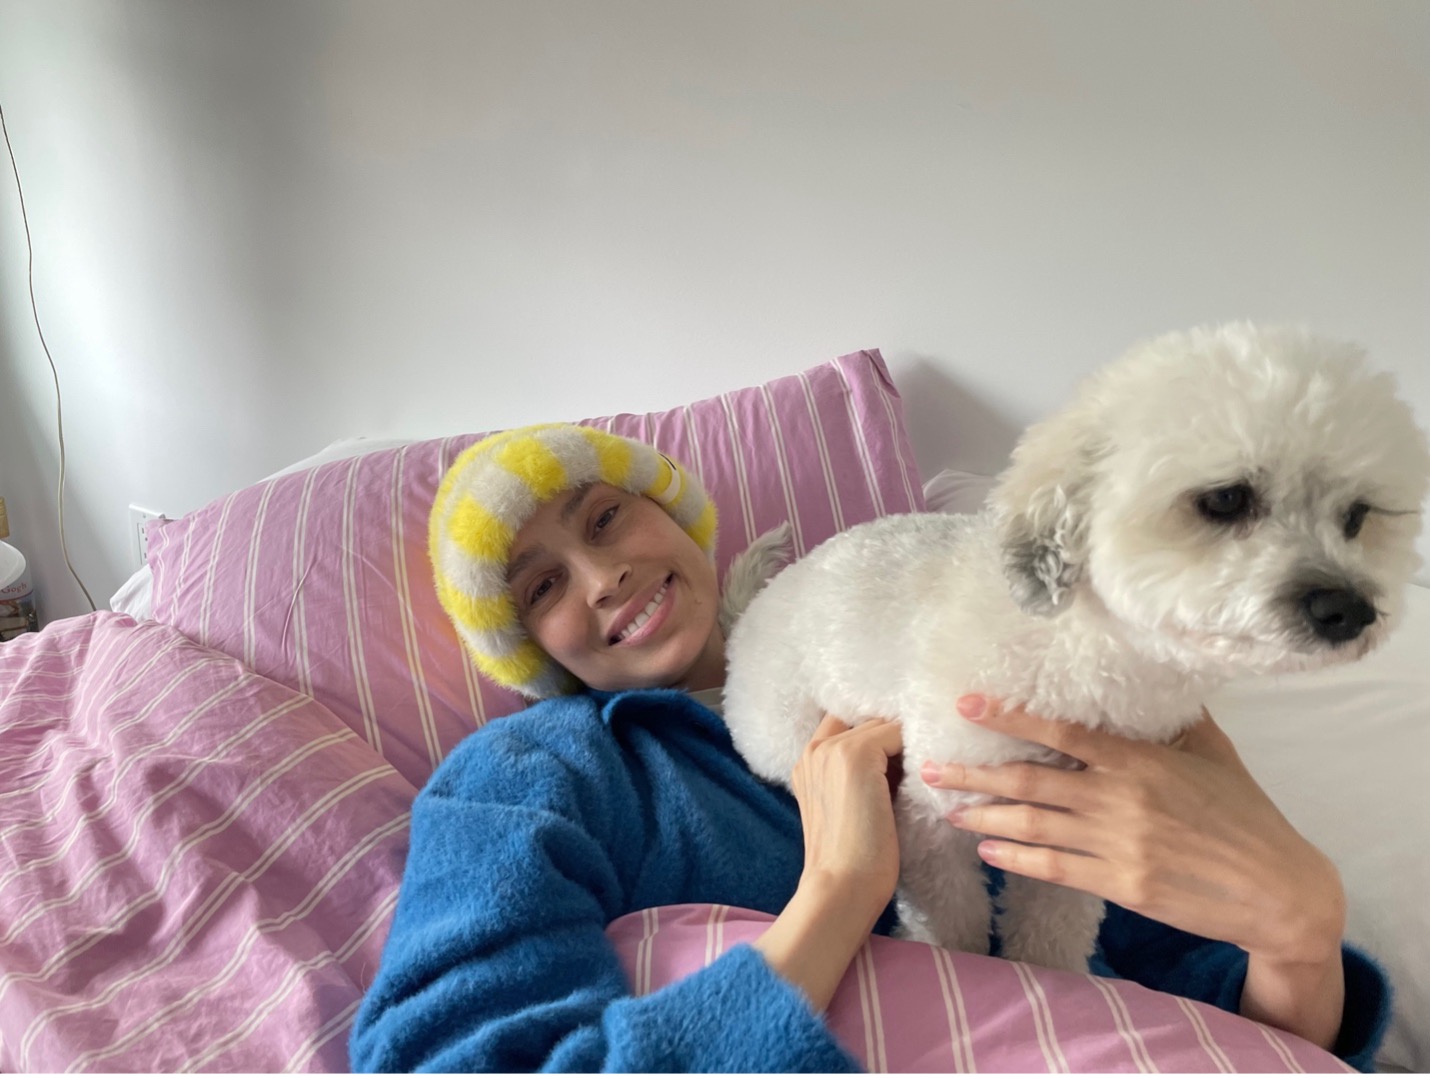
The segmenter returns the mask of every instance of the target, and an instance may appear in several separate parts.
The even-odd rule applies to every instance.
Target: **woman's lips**
[[[643,622],[627,635],[614,641],[611,646],[636,645],[652,636],[668,619],[671,606],[675,598],[673,588],[674,574],[670,574],[653,597],[629,624],[634,624],[643,615],[648,615]],[[652,611],[651,602],[657,603]]]

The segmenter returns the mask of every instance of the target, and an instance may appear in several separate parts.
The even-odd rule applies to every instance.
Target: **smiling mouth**
[[[643,627],[660,607],[666,599],[674,573],[667,576],[657,592],[632,621],[619,632],[611,636],[608,641],[609,645],[614,646],[624,642]]]

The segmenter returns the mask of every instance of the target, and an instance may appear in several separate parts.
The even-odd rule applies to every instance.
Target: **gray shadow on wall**
[[[59,468],[59,453],[54,421],[54,398],[50,370],[38,342],[19,342],[4,305],[0,305],[0,432],[0,497],[5,497],[12,539],[27,559],[36,591],[41,624],[88,612],[89,607],[65,564],[58,525],[57,483]],[[82,557],[77,551],[100,551],[100,537],[73,488],[77,464],[72,452],[68,460],[65,525],[72,560]],[[21,361],[43,364],[42,397],[33,407],[22,398],[16,365]],[[75,565],[99,608],[105,608],[111,590],[96,595],[96,581],[105,575],[91,565]],[[0,267],[0,286],[15,294],[13,283]],[[33,323],[22,320],[18,333],[34,335]],[[42,424],[45,416],[51,420],[48,428]],[[14,349],[3,342],[16,341]]]
[[[926,480],[944,468],[952,468],[984,475],[994,475],[1002,470],[1023,428],[970,393],[949,376],[946,369],[926,356],[915,355],[899,368],[896,379],[903,401],[906,420],[921,472]]]

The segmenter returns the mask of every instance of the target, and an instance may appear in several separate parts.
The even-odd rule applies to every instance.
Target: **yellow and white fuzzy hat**
[[[454,462],[440,484],[429,521],[429,547],[438,598],[477,667],[489,678],[534,700],[578,691],[581,685],[538,646],[521,626],[506,576],[513,540],[538,507],[564,492],[600,481],[657,502],[707,554],[714,554],[717,521],[714,504],[692,474],[649,445],[592,428],[566,424],[542,424],[495,434],[469,447]]]

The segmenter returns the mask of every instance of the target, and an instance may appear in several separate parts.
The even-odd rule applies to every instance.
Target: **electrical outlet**
[[[139,569],[147,564],[147,540],[145,532],[146,526],[151,520],[162,519],[164,514],[131,504],[129,510],[131,537],[131,557],[134,565]]]

